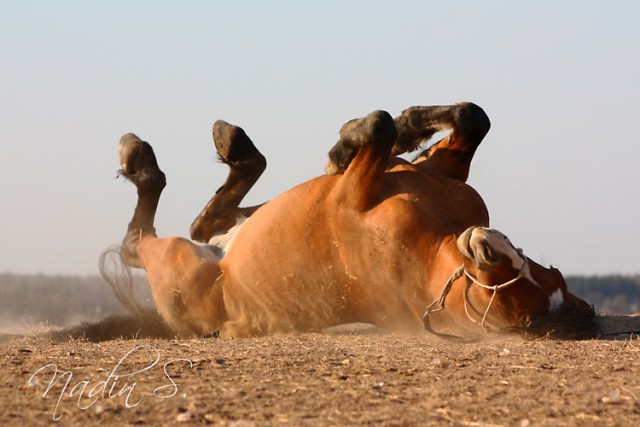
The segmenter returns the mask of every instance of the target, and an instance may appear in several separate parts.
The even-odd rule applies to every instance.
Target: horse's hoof
[[[339,133],[340,139],[329,152],[329,159],[324,172],[329,175],[344,173],[351,162],[357,153],[359,147],[363,145],[392,145],[397,136],[397,132],[394,120],[387,112],[381,110],[377,110],[364,117],[351,120],[343,125]]]
[[[123,135],[118,145],[118,150],[119,160],[121,167],[121,174],[139,187],[143,184],[163,188],[165,184],[165,178],[164,173],[160,170],[154,153],[151,145],[131,133]]]
[[[264,170],[266,166],[266,160],[263,155],[259,152],[242,128],[228,123],[222,120],[217,120],[213,126],[213,138],[216,149],[221,161],[233,168],[248,168]]]
[[[377,110],[364,117],[347,122],[341,129],[339,134],[342,140],[347,144],[353,146],[359,146],[365,144],[372,144],[388,142],[395,140],[397,133],[394,120],[387,112],[381,110]]]

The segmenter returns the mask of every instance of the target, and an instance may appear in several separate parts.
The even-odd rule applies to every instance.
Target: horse
[[[178,335],[245,337],[281,333],[319,331],[340,324],[359,322],[370,323],[385,330],[419,333],[425,330],[445,338],[475,338],[489,333],[525,328],[539,317],[572,311],[582,317],[594,316],[593,307],[570,292],[560,271],[537,264],[511,243],[507,236],[490,227],[488,210],[480,194],[466,183],[473,155],[490,128],[489,118],[481,107],[469,102],[444,106],[419,106],[408,108],[394,119],[382,109],[348,122],[340,129],[338,142],[330,149],[326,173],[296,186],[261,205],[241,209],[239,204],[267,166],[265,159],[242,128],[219,120],[213,126],[213,141],[221,161],[229,166],[228,177],[190,227],[190,239],[179,237],[159,238],[154,227],[155,212],[166,181],[150,144],[131,133],[123,136],[118,145],[120,173],[137,187],[138,200],[120,251],[125,265],[145,270],[157,309],[168,326]],[[451,133],[423,151],[411,162],[397,156],[417,149],[442,129]]]

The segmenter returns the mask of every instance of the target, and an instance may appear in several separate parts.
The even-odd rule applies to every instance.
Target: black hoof
[[[463,135],[468,139],[475,141],[481,141],[488,132],[489,132],[491,125],[489,118],[483,109],[477,105],[469,102],[463,102],[465,103],[456,104],[454,111],[454,119],[457,132]]]
[[[219,119],[213,126],[213,138],[216,149],[221,161],[226,164],[235,169],[250,169],[254,170],[259,169],[261,173],[266,168],[266,160],[263,155],[259,152],[242,128],[228,123]]]
[[[362,118],[352,120],[343,125],[340,131],[340,137],[344,144],[351,146],[358,147],[364,144],[382,144],[392,142],[397,138],[397,132],[393,118],[385,111],[377,110]]]
[[[425,141],[429,140],[434,134],[440,131],[452,130],[454,134],[465,145],[452,148],[461,151],[467,151],[474,150],[490,129],[490,120],[482,108],[470,102],[464,102],[448,106],[415,106],[404,110],[400,116],[395,119],[399,134],[392,152],[397,155],[415,150]],[[453,145],[453,139],[447,139],[448,145]]]
[[[156,158],[151,145],[131,133],[124,135],[120,140],[118,147],[119,160],[121,165],[120,173],[126,178],[130,180],[141,190],[149,189],[160,190],[166,185],[165,175],[158,166]]]
[[[344,173],[346,169],[357,153],[359,147],[366,144],[371,145],[377,145],[381,146],[385,145],[392,146],[397,136],[397,132],[394,120],[387,112],[381,110],[377,110],[362,118],[351,120],[341,127],[339,134],[340,139],[329,152],[329,160],[325,168],[326,174],[333,174]]]

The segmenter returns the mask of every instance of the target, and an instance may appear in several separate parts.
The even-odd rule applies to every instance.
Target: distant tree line
[[[114,294],[110,286],[100,276],[61,276],[5,274],[0,273],[0,325],[35,325],[43,323],[51,325],[67,326],[86,321],[96,321],[112,314],[124,314],[125,310]],[[640,312],[640,276],[597,276],[593,277],[569,276],[566,280],[571,291],[594,305],[600,314],[633,314]],[[148,284],[143,276],[134,276],[134,287],[137,301],[143,305],[149,306],[153,305]]]
[[[607,276],[567,276],[566,280],[570,291],[584,299],[595,306],[599,314],[635,314],[640,312],[640,275],[633,276],[609,275]]]
[[[116,297],[109,284],[99,276],[70,276],[24,275],[0,273],[0,325],[35,325],[43,323],[51,325],[66,326],[86,321],[96,321],[112,314],[125,314],[126,311]],[[141,305],[152,306],[150,291],[145,278],[141,276],[134,276],[134,288],[136,299]]]

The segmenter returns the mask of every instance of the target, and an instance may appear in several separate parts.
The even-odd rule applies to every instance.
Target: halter
[[[429,325],[428,316],[433,313],[441,311],[445,309],[445,301],[451,289],[454,282],[464,275],[471,280],[465,291],[464,306],[466,315],[472,323],[479,325],[487,332],[492,331],[485,325],[488,313],[495,299],[497,292],[513,284],[522,278],[526,276],[526,269],[528,265],[528,258],[522,255],[522,249],[516,250],[523,260],[523,263],[517,275],[512,279],[506,282],[493,286],[484,284],[478,280],[464,268],[464,263],[456,269],[445,285],[441,295],[438,299],[434,301],[427,307],[423,317],[423,322],[426,329],[433,331]],[[468,309],[468,291],[472,283],[488,290],[493,291],[492,295],[482,317],[481,322],[473,319]],[[446,337],[453,337],[447,334]],[[446,334],[437,334],[441,336]]]

